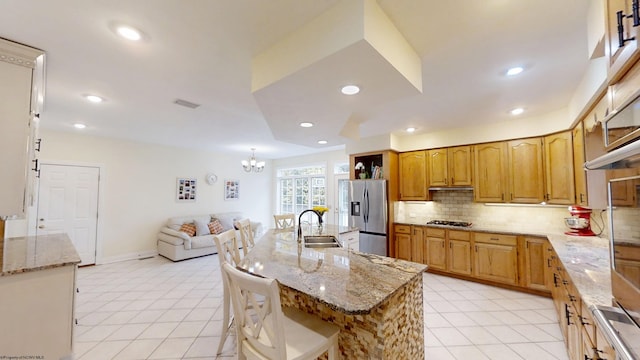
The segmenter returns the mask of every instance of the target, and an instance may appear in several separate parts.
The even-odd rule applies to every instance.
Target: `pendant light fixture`
[[[260,161],[258,162],[255,157],[255,148],[251,148],[252,152],[252,154],[248,161],[244,160],[241,162],[244,170],[247,172],[252,172],[250,171],[256,172],[258,173],[263,171],[265,166],[265,162],[264,161]]]

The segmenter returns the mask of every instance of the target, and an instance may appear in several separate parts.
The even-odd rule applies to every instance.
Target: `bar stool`
[[[281,215],[274,215],[275,224],[275,228],[278,230],[291,230],[293,231],[295,227],[295,214],[283,214]]]
[[[337,360],[339,351],[338,340],[339,328],[317,317],[289,307],[283,309],[281,306],[278,282],[274,279],[259,277],[242,271],[228,263],[222,265],[233,303],[234,316],[236,320],[238,359],[273,359],[277,360],[294,359],[315,359],[327,351],[329,360]]]
[[[247,254],[250,249],[255,245],[252,228],[251,227],[250,219],[242,219],[235,222],[234,226],[239,230],[242,244],[243,256]]]
[[[213,237],[218,251],[218,257],[220,264],[221,273],[224,264],[230,264],[234,266],[238,265],[241,260],[237,242],[235,229],[230,229]],[[216,355],[220,354],[229,333],[230,328],[233,324],[234,320],[230,316],[230,296],[226,279],[223,273],[223,319],[221,336]]]

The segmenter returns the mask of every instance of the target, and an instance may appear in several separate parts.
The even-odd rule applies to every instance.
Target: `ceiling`
[[[377,4],[416,54],[421,72],[422,89],[406,87],[398,77],[368,66],[386,66],[359,43],[292,72],[269,85],[267,94],[252,89],[252,61],[332,8],[345,0],[92,0],[3,0],[0,4],[0,36],[42,49],[47,53],[45,108],[40,119],[43,128],[183,147],[247,154],[255,147],[257,158],[279,158],[341,148],[349,141],[390,133],[405,136],[404,128],[417,127],[415,134],[509,120],[511,108],[522,107],[526,110],[520,117],[537,117],[566,108],[587,67],[587,0],[377,0]],[[113,22],[123,22],[144,31],[145,41],[131,42],[119,38],[109,28]],[[341,84],[332,81],[364,83],[361,93],[348,98],[338,93]],[[505,77],[505,70],[514,65],[523,65],[526,71],[515,77]],[[105,97],[104,103],[91,104],[82,97],[87,93]],[[202,105],[193,110],[173,103],[177,98]],[[309,43],[296,49],[303,54],[313,52],[317,43]],[[316,126],[303,130],[298,123],[311,120]],[[73,123],[86,123],[86,129],[76,130]],[[321,139],[329,141],[325,146],[316,143]]]

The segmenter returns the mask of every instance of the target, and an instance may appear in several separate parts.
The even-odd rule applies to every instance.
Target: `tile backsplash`
[[[473,202],[473,192],[469,190],[443,190],[433,192],[433,201],[423,202],[395,202],[395,222],[422,224],[434,219],[471,222],[475,227],[499,230],[516,230],[534,233],[561,233],[568,230],[564,222],[564,218],[570,216],[566,206],[556,206],[509,204],[486,204]],[[594,210],[592,217],[592,228],[595,233],[599,233],[605,224],[605,214],[600,210]]]

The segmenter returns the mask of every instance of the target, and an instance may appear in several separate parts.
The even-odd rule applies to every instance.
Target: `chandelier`
[[[258,162],[255,157],[255,148],[251,148],[252,152],[252,154],[248,161],[244,160],[241,162],[244,170],[247,172],[261,172],[263,171],[265,166],[265,162],[264,161],[260,161]]]

